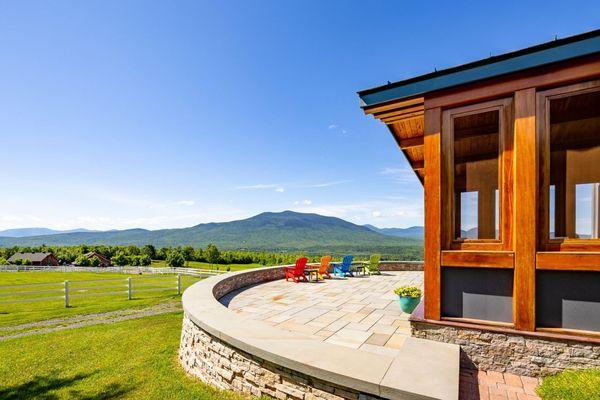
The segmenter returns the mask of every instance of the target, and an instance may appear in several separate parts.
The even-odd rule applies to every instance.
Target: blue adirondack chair
[[[346,255],[348,256],[344,256],[342,262],[331,263],[334,269],[334,274],[339,276],[344,277],[347,275],[354,277],[353,273],[350,269],[353,259],[353,255]]]

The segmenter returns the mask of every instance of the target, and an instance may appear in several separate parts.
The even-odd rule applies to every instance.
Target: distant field
[[[166,302],[180,301],[180,297],[176,292],[176,275],[134,275],[103,273],[71,272],[67,273],[57,272],[1,272],[0,277],[0,326],[14,325],[54,318],[72,317],[71,316],[150,306]],[[69,280],[71,300],[69,309],[64,307],[63,289],[65,280]],[[182,276],[182,287],[184,288],[198,281],[198,277]],[[133,299],[128,301],[127,290],[127,277],[132,277]],[[41,301],[12,303],[12,302],[40,298],[55,298]],[[110,292],[117,292],[113,294],[103,295]],[[151,291],[141,291],[145,289],[151,289]],[[19,286],[27,283],[29,286]]]
[[[186,262],[186,266],[193,268],[210,269],[214,270],[218,269],[222,271],[227,271],[227,268],[230,268],[230,271],[236,271],[260,267],[264,267],[264,265],[258,264],[213,264],[202,262],[192,261]],[[153,260],[151,266],[152,267],[167,267],[166,261],[162,260]]]
[[[165,399],[240,400],[242,396],[212,388],[186,375],[178,364],[177,353],[181,332],[182,313],[171,313],[163,315],[105,325],[92,326],[0,341],[0,398],[6,400],[37,399],[112,399],[116,398],[137,399]]]

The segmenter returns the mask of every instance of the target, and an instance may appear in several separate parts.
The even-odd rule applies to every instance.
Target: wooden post
[[[177,277],[177,294],[180,295],[181,295],[181,274],[178,274]]]
[[[536,96],[535,89],[531,88],[515,92],[514,149],[514,226],[518,232],[513,236],[515,256],[514,275],[513,321],[516,329],[530,331],[535,330],[535,269],[537,230],[538,170],[538,159],[536,143]]]
[[[132,278],[130,277],[127,278],[128,286],[128,300],[132,300]]]
[[[71,307],[70,306],[70,302],[69,287],[69,281],[64,281],[64,294],[65,308]]]
[[[441,223],[441,192],[442,188],[441,173],[441,108],[425,109],[424,144],[425,181],[424,185],[425,199],[424,209],[425,213],[424,272],[425,276],[424,281],[425,296],[424,300],[425,318],[439,320],[441,316]]]

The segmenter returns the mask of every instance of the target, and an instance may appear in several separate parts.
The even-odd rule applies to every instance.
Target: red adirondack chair
[[[298,283],[300,280],[307,281],[305,273],[305,269],[307,262],[307,257],[302,257],[297,259],[294,267],[284,267],[286,282],[291,278],[294,282]]]

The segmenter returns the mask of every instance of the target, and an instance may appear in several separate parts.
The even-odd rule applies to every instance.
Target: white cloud
[[[175,202],[175,205],[182,206],[191,206],[195,205],[195,201],[191,200],[182,200]]]
[[[299,187],[306,188],[322,188],[347,183],[352,181],[349,180],[341,180],[337,181],[333,181],[320,183],[300,185]]]
[[[286,190],[282,187],[277,187],[275,190],[275,192],[282,193]]]
[[[233,189],[238,190],[246,190],[265,189],[274,189],[280,187],[280,185],[276,184],[256,184],[254,185],[250,185],[238,186]]]
[[[338,126],[337,124],[330,124],[328,127],[329,130],[333,130],[339,127]]]
[[[422,200],[417,195],[414,199],[401,201],[384,199],[352,203],[341,203],[319,204],[318,206],[299,203],[295,205],[294,210],[302,212],[314,213],[341,218],[360,224],[370,223],[376,218],[378,226],[387,227],[405,227],[419,225],[423,225],[423,205]]]
[[[392,178],[399,183],[412,183],[418,180],[413,170],[409,168],[387,167],[380,171],[380,174],[388,176]]]
[[[312,203],[312,201],[307,199],[300,201],[294,201],[293,205],[311,205]]]

